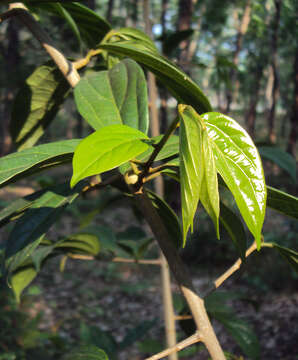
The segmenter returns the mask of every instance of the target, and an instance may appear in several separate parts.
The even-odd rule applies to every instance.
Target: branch
[[[119,262],[124,263],[134,263],[139,264],[152,265],[156,265],[160,266],[161,262],[160,259],[139,259],[141,260],[135,259],[124,258],[118,257],[116,257],[112,259],[112,262],[116,262],[119,263]]]
[[[204,298],[206,296],[215,290],[222,285],[224,281],[225,281],[239,269],[242,263],[242,261],[240,257],[233,265],[220,276],[214,281],[212,287],[207,290],[205,295]],[[246,259],[251,253],[253,253],[256,249],[257,251],[257,246],[256,242],[253,242],[253,243],[247,250],[245,254]]]
[[[176,353],[187,347],[192,345],[200,341],[201,341],[200,335],[199,332],[196,332],[196,333],[184,340],[180,342],[174,346],[167,349],[159,353],[152,356],[152,357],[145,359],[148,360],[157,360],[167,356],[173,353]]]
[[[10,17],[11,16],[17,16],[21,21],[30,31],[33,35],[47,52],[60,70],[66,79],[69,83],[71,87],[75,87],[80,79],[80,77],[77,71],[74,67],[72,63],[66,59],[64,55],[57,49],[56,49],[47,33],[44,31],[40,25],[29,12],[23,3],[18,2],[10,4],[10,10],[7,12],[1,15],[1,19]]]

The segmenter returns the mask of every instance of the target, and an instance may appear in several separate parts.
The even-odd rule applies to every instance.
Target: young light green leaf
[[[29,149],[22,150],[22,151],[10,154],[0,159],[0,188],[19,179],[48,168],[54,166],[71,161],[73,156],[73,152],[81,140],[73,139],[75,140],[67,140],[40,145]]]
[[[277,211],[285,215],[298,219],[298,198],[282,191],[269,186],[267,186],[268,195],[267,200],[267,206],[268,206]]]
[[[265,214],[267,193],[262,165],[258,152],[253,142],[247,133],[237,122],[225,115],[218,113],[207,113],[202,116],[206,124],[208,135],[212,145],[217,170],[224,180],[234,197],[243,218],[254,237],[259,247],[261,242],[261,232]]]
[[[87,137],[80,143],[75,151],[73,159],[73,175],[71,181],[71,187],[72,187],[85,177],[95,175],[112,169],[132,159],[147,149],[149,145],[147,145],[143,140],[150,140],[145,134],[136,129],[123,125],[112,125],[104,127]]]
[[[37,275],[37,272],[34,266],[28,266],[18,269],[11,277],[10,284],[11,282],[11,287],[15,295],[16,299],[17,302],[20,303],[20,298],[21,294],[26,287],[30,284]]]
[[[60,106],[64,101],[70,88],[69,85],[57,67],[50,64],[40,66],[28,77],[24,86],[19,92],[16,97],[13,106],[10,127],[11,135],[19,150],[32,147],[43,134],[45,129],[55,117],[58,111]]]
[[[147,90],[146,82],[143,71],[137,63],[130,59],[125,59],[108,71],[102,71],[90,76],[83,77],[75,88],[74,93],[76,104],[80,113],[96,131],[105,126],[116,124],[123,124],[147,133],[149,124]]]
[[[203,126],[198,114],[189,106],[183,105],[179,105],[178,108],[180,119],[180,150],[180,173],[181,193],[183,232],[183,245],[185,245],[187,234],[189,227],[193,228],[193,220],[198,204],[200,197],[202,184],[204,173],[203,144],[203,132],[207,130]]]
[[[219,198],[218,183],[217,174],[214,157],[208,136],[206,131],[204,131],[202,141],[203,139],[202,149],[203,147],[203,153],[204,173],[202,181],[200,196],[200,200],[205,209],[213,221],[217,237],[219,240]]]
[[[63,356],[62,360],[109,360],[109,359],[105,352],[97,347],[92,345],[85,345],[73,350],[69,353],[64,356]]]
[[[159,54],[154,52],[143,43],[140,41],[133,41],[129,40],[110,44],[100,44],[99,47],[113,54],[119,55],[128,56],[145,66],[149,70],[153,72],[165,86],[169,89],[179,102],[192,105],[197,111],[199,113],[207,112],[212,110],[210,103],[199,87],[182,71],[172,63]]]

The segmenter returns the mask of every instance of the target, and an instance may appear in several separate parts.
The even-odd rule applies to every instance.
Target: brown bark
[[[252,4],[251,0],[247,0],[246,4],[241,21],[238,27],[237,32],[236,40],[235,49],[233,56],[233,63],[237,68],[239,61],[239,55],[242,48],[243,38],[247,31],[248,27],[251,17],[251,10]],[[233,67],[230,72],[231,88],[227,89],[226,100],[226,113],[230,112],[231,105],[235,97],[235,91],[236,89],[235,84],[237,80],[237,70]]]
[[[106,16],[106,18],[110,23],[112,18],[112,13],[114,6],[114,0],[109,0],[108,5]]]
[[[278,34],[280,22],[280,16],[282,0],[274,0],[275,8],[275,15],[273,23],[273,30],[271,42],[271,55],[272,61],[271,65],[273,73],[273,78],[274,76],[272,91],[271,95],[272,101],[270,109],[267,117],[269,138],[273,144],[276,140],[276,135],[274,129],[276,106],[279,93],[279,83],[278,62],[277,58],[278,56],[277,52],[278,48]]]
[[[1,126],[0,131],[0,155],[5,155],[10,151],[11,143],[11,138],[9,132],[9,124],[11,107],[14,95],[14,88],[17,84],[18,76],[18,66],[20,61],[19,46],[19,34],[16,19],[10,19],[8,24],[6,33],[7,45],[7,49],[4,49],[5,54],[4,58],[6,71],[5,72],[7,78],[6,81],[7,87],[5,96],[3,100],[4,105],[3,107],[2,118],[0,122]]]
[[[191,0],[179,0],[178,18],[177,25],[177,31],[181,31],[186,30],[191,28],[192,17],[193,11],[193,1]],[[185,64],[185,66],[181,66],[187,70],[187,66],[186,62],[188,57],[188,52],[190,41],[188,40],[183,40],[179,45],[180,52],[179,55],[178,60],[180,64],[180,65]]]
[[[253,88],[252,86],[252,91],[250,95],[250,100],[249,107],[246,118],[247,129],[251,137],[254,139],[255,135],[255,127],[257,111],[257,104],[258,104],[260,88],[263,71],[263,65],[259,63],[257,66],[255,74],[255,80]]]
[[[297,49],[294,62],[294,96],[292,108],[292,113],[290,118],[291,126],[288,143],[287,150],[287,151],[295,157],[296,157],[296,147],[298,131],[298,49]]]

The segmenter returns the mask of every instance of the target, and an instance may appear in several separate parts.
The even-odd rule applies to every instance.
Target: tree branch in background
[[[19,2],[10,4],[10,11],[12,11],[13,16],[17,16],[24,25],[28,28],[35,38],[39,41],[42,46],[47,52],[55,63],[71,86],[71,87],[75,87],[80,79],[78,72],[74,68],[71,62],[67,60],[63,54],[53,45],[51,40],[48,35],[34,18],[28,11],[24,4]],[[7,18],[8,14],[6,11],[5,18]]]

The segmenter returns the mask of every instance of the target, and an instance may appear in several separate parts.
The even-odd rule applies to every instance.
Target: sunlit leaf
[[[8,155],[0,158],[0,187],[4,186],[8,184],[24,177],[51,167],[64,163],[71,162],[75,148],[76,148],[80,141],[75,139],[73,140],[67,140],[50,143],[37,146],[14,153]]]
[[[180,175],[182,212],[183,230],[183,245],[185,245],[187,233],[190,226],[193,230],[193,219],[198,205],[204,173],[203,142],[203,133],[205,130],[199,116],[192,108],[185,105],[179,105],[178,109],[180,117],[180,150]]]
[[[133,41],[129,40],[110,44],[100,44],[100,48],[108,51],[113,54],[127,56],[132,58],[143,65],[149,70],[153,72],[159,79],[171,92],[175,96],[179,102],[192,105],[197,111],[199,113],[207,112],[212,110],[210,103],[199,87],[181,70],[168,60],[157,53],[154,52],[143,43],[140,41]]]
[[[104,127],[87,137],[80,143],[75,151],[73,162],[73,175],[71,181],[71,188],[82,179],[89,176],[98,174],[112,169],[134,158],[138,155],[146,150],[149,146],[143,141],[150,139],[143,133],[125,125],[113,125]]]
[[[19,150],[32,147],[43,134],[45,129],[55,117],[61,105],[64,101],[70,87],[59,69],[53,65],[49,64],[38,67],[27,79],[25,84],[18,93],[13,104],[12,115],[10,126],[11,135]]]
[[[19,304],[21,294],[26,287],[30,284],[37,275],[37,272],[34,266],[29,266],[18,269],[11,277],[11,286],[16,298],[16,299]]]
[[[252,140],[246,132],[236,121],[225,115],[218,113],[207,113],[202,116],[206,124],[209,138],[212,144],[215,161],[217,170],[232,193],[238,206],[239,210],[249,229],[254,236],[259,248],[261,240],[261,232],[265,214],[267,193],[266,188],[262,165],[258,152]]]
[[[100,249],[100,239],[98,239],[98,237],[93,234],[87,233],[76,233],[78,234],[73,234],[69,236],[69,237],[58,242],[55,246],[56,249],[62,249],[67,252],[76,253],[81,253],[91,255],[96,255],[99,253]]]
[[[105,126],[116,124],[123,124],[137,129],[147,134],[149,122],[148,113],[147,87],[143,71],[139,65],[132,60],[126,59],[121,62],[108,71],[102,71],[92,75],[83,77],[75,88],[74,93],[76,102],[78,109],[81,114],[96,131]]]

